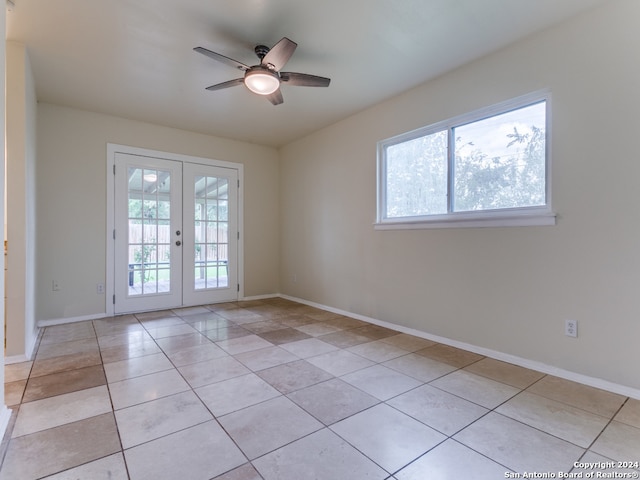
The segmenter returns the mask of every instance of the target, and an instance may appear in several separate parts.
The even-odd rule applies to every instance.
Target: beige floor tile
[[[430,340],[402,333],[397,335],[392,336],[382,339],[383,342],[388,343],[409,352],[414,352],[434,345],[437,343]]]
[[[103,365],[109,384],[123,380],[172,369],[173,366],[164,353],[158,353],[124,360]]]
[[[265,318],[258,314],[240,308],[238,309],[234,309],[220,310],[216,311],[217,314],[226,319],[230,320],[234,323],[238,325],[249,323],[253,323],[258,322],[263,320]]]
[[[135,347],[140,344],[148,343],[153,341],[152,337],[142,328],[133,331],[102,336],[98,337],[97,339],[100,349],[106,349],[112,347],[124,346]]]
[[[144,327],[148,330],[149,335],[155,339],[177,336],[190,334],[196,332],[196,331],[191,325],[184,323],[180,324],[154,328]]]
[[[109,387],[114,409],[116,410],[189,390],[189,386],[176,369],[173,369],[160,372],[124,380],[110,384]]]
[[[253,461],[254,466],[265,480],[290,480],[313,479],[320,480],[353,479],[384,480],[389,474],[331,431],[323,429]]]
[[[449,364],[458,368],[462,368],[467,366],[484,358],[483,356],[446,345],[441,344],[437,344],[432,346],[416,351],[417,354],[445,363]]]
[[[104,363],[105,364],[114,362],[163,352],[153,339],[148,342],[134,345],[124,345],[106,348],[102,348],[100,352]]]
[[[96,320],[92,321],[97,337],[118,334],[122,334],[142,330],[142,326],[134,315],[123,315],[121,316]]]
[[[612,418],[625,401],[623,396],[578,383],[552,376],[547,376],[527,389],[530,392],[577,407],[595,414]]]
[[[350,329],[361,327],[367,325],[367,322],[344,316],[337,316],[337,317],[324,321],[325,324],[340,328],[341,330],[345,330]]]
[[[281,345],[306,339],[312,338],[311,336],[294,328],[289,327],[285,327],[280,329],[260,334],[262,338],[276,345]]]
[[[471,478],[475,480],[493,480],[506,477],[507,470],[503,466],[452,440],[447,440],[393,476],[398,480],[445,480]]]
[[[618,413],[614,418],[617,421],[640,429],[640,400],[634,399],[628,399],[624,405]]]
[[[426,357],[415,354],[409,354],[384,362],[384,366],[388,367],[417,379],[423,382],[429,382],[443,376],[456,370],[457,368],[445,363],[440,362]]]
[[[238,325],[231,325],[231,326],[212,330],[208,330],[203,333],[206,337],[212,341],[217,342],[225,340],[228,340],[245,336],[252,335],[252,333]]]
[[[148,330],[167,327],[179,325],[183,325],[186,323],[178,316],[174,315],[164,316],[160,316],[156,318],[144,319],[140,319],[140,323],[143,325],[146,330]]]
[[[452,437],[457,441],[515,472],[569,472],[573,464],[583,455],[584,449],[499,414],[491,412]]]
[[[320,336],[319,339],[325,342],[340,348],[346,348],[371,341],[371,339],[363,335],[359,335],[352,330],[346,330]]]
[[[374,362],[344,350],[340,350],[335,352],[331,352],[316,356],[307,359],[307,361],[320,368],[330,373],[335,376],[340,376],[349,373],[374,365]]]
[[[201,314],[209,314],[210,310],[203,306],[194,306],[190,307],[187,307],[171,309],[175,314],[182,317],[187,316]]]
[[[487,413],[488,409],[428,385],[424,385],[392,399],[386,402],[391,406],[437,430],[449,436],[453,435]]]
[[[106,385],[92,388],[22,404],[20,408],[12,434],[12,438],[15,438],[103,414],[111,411],[111,403]]]
[[[209,343],[185,348],[181,350],[169,352],[167,355],[173,364],[178,367],[194,363],[197,363],[223,357],[228,356],[226,352],[212,342]]]
[[[397,335],[399,332],[388,328],[376,325],[368,324],[363,326],[352,329],[350,331],[358,335],[364,336],[372,340],[378,340],[389,337]]]
[[[4,384],[5,405],[10,407],[21,403],[25,389],[27,384],[27,380],[20,380]]]
[[[258,371],[262,370],[283,364],[299,360],[299,357],[277,346],[273,346],[236,355],[235,358],[242,363],[252,371]]]
[[[419,457],[439,443],[445,441],[447,437],[410,417],[384,404],[380,404],[339,422],[329,428],[390,473],[398,470]]]
[[[262,321],[256,322],[242,325],[244,326],[242,327],[256,334],[260,334],[282,329],[285,327],[279,323],[272,320],[264,320]]]
[[[54,396],[99,386],[106,384],[106,379],[103,367],[99,365],[87,367],[33,378],[29,379],[24,395],[23,402],[28,402]]]
[[[129,480],[123,455],[122,453],[117,453],[82,465],[51,476],[47,476],[44,480],[80,480],[84,479],[97,480]]]
[[[465,370],[520,389],[524,389],[544,377],[542,373],[490,358],[485,358],[465,367]]]
[[[187,479],[192,480],[208,480],[246,463],[245,457],[215,421],[210,421],[160,438],[129,449],[124,452],[131,480],[149,479],[162,480]]]
[[[285,397],[280,396],[227,415],[222,416],[217,419],[249,459],[254,459],[320,429],[324,426],[290,400]]]
[[[273,367],[256,372],[258,376],[282,393],[287,394],[304,388],[334,378],[331,374],[303,360],[299,360]]]
[[[234,355],[260,349],[273,346],[271,343],[254,334],[244,336],[227,340],[223,340],[216,343],[219,346],[229,354]]]
[[[213,414],[217,417],[234,412],[281,395],[279,392],[255,374],[250,374],[241,376],[195,389],[197,394]]]
[[[429,384],[487,408],[492,409],[499,405],[520,392],[520,390],[510,386],[462,370],[458,370],[435,380]]]
[[[95,351],[65,355],[44,359],[35,359],[31,373],[31,377],[35,377],[92,366],[101,364],[101,358],[100,351]]]
[[[163,310],[159,311],[154,311],[137,313],[134,315],[140,322],[149,320],[175,316],[175,313],[170,310]]]
[[[195,394],[191,391],[187,391],[116,411],[115,415],[123,447],[127,449],[140,444],[213,419],[210,413]]]
[[[497,412],[587,449],[608,423],[608,419],[560,402],[526,392],[522,392],[496,409]]]
[[[408,352],[398,347],[385,342],[381,340],[369,342],[350,347],[346,350],[378,363],[387,361],[407,354]]]
[[[617,461],[632,461],[636,462],[640,461],[640,428],[635,427],[618,422],[613,420],[606,428],[591,447],[592,451],[600,454]]]
[[[291,393],[286,396],[326,425],[330,425],[373,406],[379,403],[378,399],[339,379],[331,379]]]
[[[10,442],[4,462],[0,471],[0,480],[26,480],[39,478],[59,472],[116,453],[120,451],[120,443],[114,418],[112,413],[106,414],[67,424],[54,428],[16,438]]]
[[[342,376],[341,379],[346,382],[351,384],[377,398],[384,401],[422,385],[420,381],[396,371],[381,365],[376,365]]]
[[[196,330],[200,332],[203,332],[220,328],[227,328],[233,324],[228,320],[220,317],[213,313],[209,313],[213,317],[205,319],[199,318],[198,319],[199,315],[187,317],[184,317],[183,320],[188,323]]]
[[[251,464],[247,463],[237,468],[215,478],[215,480],[263,480],[259,474]]]
[[[88,338],[44,345],[39,346],[36,356],[36,361],[48,359],[55,357],[77,354],[85,354],[96,353],[99,351],[97,339],[96,341],[95,335],[93,338]]]
[[[340,331],[341,328],[326,324],[322,322],[316,322],[318,323],[313,323],[296,327],[296,329],[312,337],[316,337],[333,333]]]
[[[338,350],[338,348],[317,338],[309,338],[280,345],[280,347],[294,354],[300,358],[307,358]]]
[[[21,380],[25,380],[29,377],[33,364],[32,360],[31,361],[23,362],[11,364],[6,364],[4,368],[4,381],[7,383],[16,381]]]
[[[91,322],[82,322],[80,323],[47,327],[46,327],[41,339],[41,345],[45,345],[85,339],[93,339],[96,335]]]
[[[216,359],[180,367],[178,369],[182,375],[192,388],[196,388],[222,381],[250,373],[250,370],[243,365],[234,358],[230,356],[222,357]]]
[[[295,328],[300,326],[312,324],[318,322],[315,320],[310,318],[303,315],[294,314],[286,317],[280,317],[278,320],[281,324],[291,328]]]
[[[212,340],[199,332],[193,330],[192,333],[156,339],[155,341],[157,344],[165,353],[170,354],[182,351],[184,349],[201,345],[207,345],[211,344]]]

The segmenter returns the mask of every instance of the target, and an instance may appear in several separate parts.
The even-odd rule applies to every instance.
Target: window
[[[420,228],[466,226],[555,225],[555,215],[551,212],[550,198],[548,121],[549,93],[543,92],[523,97],[379,142],[378,147],[378,209],[377,228]]]

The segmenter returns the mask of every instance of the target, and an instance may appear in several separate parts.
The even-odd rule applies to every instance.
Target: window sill
[[[386,219],[374,224],[374,230],[399,230],[422,229],[463,228],[508,227],[537,226],[552,226],[556,224],[556,214],[548,211],[540,212],[539,210],[523,212],[482,212],[439,215],[431,217],[417,217],[413,219],[406,217],[394,219]]]

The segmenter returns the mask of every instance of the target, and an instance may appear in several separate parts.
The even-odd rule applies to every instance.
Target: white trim
[[[388,322],[327,306],[296,297],[280,294],[279,297],[331,312],[343,315],[377,325],[454,347],[462,349],[488,357],[554,376],[636,399],[640,400],[640,390],[627,386],[563,369],[540,362],[493,350],[454,340]]]
[[[113,296],[115,292],[115,282],[114,267],[115,263],[114,252],[115,241],[112,236],[115,226],[115,216],[114,179],[113,170],[115,163],[115,153],[121,153],[179,161],[185,163],[194,163],[233,169],[237,170],[239,183],[238,194],[238,228],[239,236],[237,248],[238,253],[237,266],[238,264],[237,280],[239,287],[237,299],[244,298],[244,205],[243,199],[244,185],[244,164],[168,152],[111,143],[107,143],[107,156],[106,160],[107,176],[107,193],[106,246],[105,311],[104,317],[114,316]]]
[[[9,425],[13,411],[6,406],[2,403],[0,407],[0,439],[3,439]]]
[[[541,226],[551,226],[556,224],[556,214],[545,209],[523,209],[494,212],[483,211],[476,214],[453,214],[428,217],[408,217],[393,219],[387,219],[374,225],[374,229],[379,230],[424,229],[483,227]]]

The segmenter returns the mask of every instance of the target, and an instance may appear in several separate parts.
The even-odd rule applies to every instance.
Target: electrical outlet
[[[52,290],[55,291],[59,291],[60,289],[60,285],[58,281],[56,280],[52,280]]]
[[[574,337],[574,338],[578,336],[578,325],[577,320],[566,319],[565,322],[565,335],[567,336]]]
[[[99,294],[104,294],[105,292],[105,288],[103,283],[98,283],[96,286],[96,293]]]

